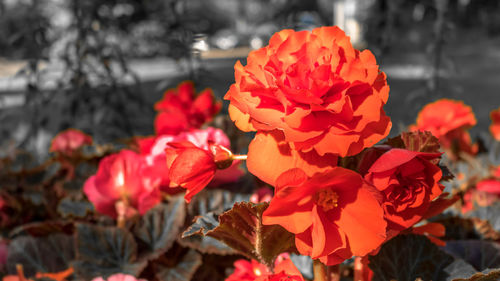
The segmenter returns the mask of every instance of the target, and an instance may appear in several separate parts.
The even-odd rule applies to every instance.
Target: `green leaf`
[[[178,241],[182,246],[192,248],[197,250],[205,254],[213,254],[224,255],[235,254],[234,250],[225,244],[211,237],[205,236],[208,231],[212,230],[219,225],[216,215],[210,212],[205,215],[197,217],[194,223],[186,229],[182,235],[182,238],[178,239]]]
[[[156,266],[156,276],[159,280],[164,281],[187,281],[191,280],[194,274],[199,267],[202,263],[202,256],[194,250],[190,249],[183,257],[179,263],[172,267],[165,266],[160,264]]]
[[[21,264],[27,277],[33,276],[38,272],[57,272],[65,270],[69,267],[69,262],[73,260],[75,256],[74,241],[72,236],[63,234],[54,234],[44,237],[20,236],[11,241],[8,247],[8,254],[6,266],[8,274],[17,274],[16,268],[16,264]]]
[[[173,198],[168,204],[163,203],[156,206],[143,215],[133,229],[133,233],[145,247],[140,247],[145,249],[145,254],[149,260],[156,258],[167,251],[171,247],[181,230],[184,223],[186,212],[184,200],[182,197],[178,196]]]
[[[496,268],[500,268],[500,246],[495,242],[480,240],[459,240],[457,241],[448,241],[444,249],[448,253],[456,257],[461,258],[473,266],[477,271],[481,271],[487,269]]]
[[[234,205],[232,209],[219,216],[219,225],[213,229],[206,232],[206,235],[214,238],[225,243],[232,248],[251,259],[254,259],[269,266],[273,263],[275,259],[280,253],[287,252],[295,252],[295,242],[294,235],[285,230],[284,228],[278,225],[262,225],[262,214],[268,206],[268,203],[264,203],[256,204],[248,202],[241,202]]]
[[[76,243],[77,249],[76,260],[73,264],[76,275],[86,280],[90,280],[97,276],[107,277],[115,273],[123,273],[138,276],[139,274],[148,263],[144,260],[138,261],[137,256],[137,245],[131,233],[127,230],[115,227],[107,227],[84,224],[76,224]]]
[[[423,280],[451,280],[454,278],[468,276],[475,272],[475,269],[462,260],[455,258],[441,250],[424,236],[416,235],[399,235],[384,244],[377,255],[369,257],[369,266],[374,273],[373,281],[384,280],[413,281],[420,277]]]

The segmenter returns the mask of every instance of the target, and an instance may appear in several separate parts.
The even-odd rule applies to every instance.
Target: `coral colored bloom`
[[[494,110],[490,112],[490,117],[492,121],[492,123],[489,128],[490,131],[492,135],[495,140],[500,141],[500,106],[499,108]]]
[[[49,152],[58,152],[69,155],[79,148],[84,145],[92,145],[92,137],[76,129],[68,129],[61,132],[54,137],[51,143]]]
[[[158,135],[165,134],[170,134],[175,135],[190,128],[199,128],[205,123],[211,120],[214,115],[217,114],[221,107],[221,102],[216,102],[213,93],[211,89],[205,89],[196,97],[193,83],[190,81],[184,81],[178,85],[177,89],[170,89],[165,92],[163,99],[159,101],[155,104],[155,108],[158,112],[155,122],[155,130]]]
[[[211,182],[215,175],[218,169],[226,169],[232,167],[233,162],[232,153],[226,148],[220,145],[215,144],[211,144],[207,150],[196,146],[192,143],[188,141],[182,142],[170,142],[165,150],[167,166],[169,171],[170,187],[182,187],[186,189],[185,200],[189,203],[193,196],[199,192]]]
[[[226,147],[230,147],[230,143],[229,139],[222,130],[211,127],[201,130],[190,130],[177,135],[162,135],[154,137],[148,137],[140,139],[137,142],[141,155],[143,155],[148,166],[150,166],[152,171],[155,176],[161,178],[161,185],[160,189],[165,192],[172,194],[182,191],[182,189],[177,189],[169,188],[170,184],[169,169],[167,165],[167,161],[165,149],[170,147],[168,143],[173,142],[179,142],[188,141],[201,149],[208,150],[210,144],[220,145]],[[230,168],[222,170],[217,170],[213,180],[210,183],[210,185],[218,185],[236,181],[241,177],[243,173],[239,168],[238,162],[236,160]]]
[[[442,193],[443,187],[439,182],[442,176],[441,168],[431,162],[439,159],[441,153],[426,153],[394,148],[390,150],[382,155],[373,163],[365,177],[366,180],[374,185],[383,195],[383,206],[388,224],[389,228],[400,231],[409,227],[421,220],[429,208],[431,201],[437,197]]]
[[[363,148],[372,146],[387,135],[391,127],[391,122],[382,108],[387,101],[389,90],[384,73],[380,71],[373,54],[369,50],[361,51],[355,50],[344,32],[337,27],[323,27],[308,31],[283,30],[273,35],[268,46],[250,53],[245,67],[238,61],[235,66],[235,82],[230,88],[224,98],[230,101],[229,111],[231,118],[242,131],[270,132],[279,131],[283,133],[285,142],[290,143],[293,148],[302,152],[314,151],[320,155],[331,154],[343,156],[358,154]]]
[[[161,196],[159,189],[160,180],[152,175],[152,171],[146,164],[143,157],[133,151],[123,150],[118,153],[106,157],[101,160],[97,173],[89,178],[85,183],[83,190],[87,197],[94,205],[97,211],[115,218],[117,217],[116,207],[118,202],[121,202],[143,214],[160,202]]]
[[[370,185],[356,172],[340,167],[336,167],[328,171],[315,174],[310,178],[300,169],[292,169],[282,174],[277,180],[276,192],[268,207],[263,214],[263,225],[279,224],[292,233],[296,234],[295,239],[297,249],[301,254],[310,256],[314,259],[320,259],[324,264],[331,265],[338,264],[354,255],[363,256],[378,248],[385,239],[387,223],[384,219],[384,212],[378,200],[380,195],[377,190]]]
[[[440,99],[423,107],[418,115],[416,124],[410,126],[410,130],[415,131],[430,131],[434,136],[438,138],[442,147],[448,150],[459,150],[471,154],[476,154],[477,148],[472,146],[470,136],[466,129],[473,126],[477,123],[475,116],[470,106],[465,105],[462,101],[457,101],[449,99]]]
[[[105,279],[101,277],[94,278],[92,281],[147,281],[144,279],[136,279],[134,276],[120,273],[109,276],[107,279]]]

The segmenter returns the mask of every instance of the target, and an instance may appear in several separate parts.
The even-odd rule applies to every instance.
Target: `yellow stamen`
[[[325,212],[330,210],[333,209],[338,206],[338,201],[339,197],[338,194],[330,189],[325,189],[318,191],[316,194],[316,201],[317,205],[321,206]]]

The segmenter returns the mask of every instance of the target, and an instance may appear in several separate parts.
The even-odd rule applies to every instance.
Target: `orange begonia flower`
[[[367,50],[361,52],[353,48],[348,37],[338,27],[323,27],[308,31],[283,30],[272,36],[268,46],[250,53],[245,67],[238,61],[235,66],[235,82],[226,94],[225,99],[230,101],[229,112],[231,118],[242,131],[272,132],[277,131],[283,135],[283,141],[287,143],[295,150],[305,153],[313,153],[319,155],[345,156],[358,154],[363,148],[372,146],[388,134],[392,124],[382,108],[388,100],[389,87],[386,82],[386,75],[380,71],[372,53]],[[249,158],[260,153],[251,151],[260,149],[258,145],[252,145],[249,151]],[[266,178],[250,168],[250,171],[260,178]]]
[[[456,149],[471,154],[476,154],[477,148],[472,145],[469,133],[465,130],[477,124],[475,116],[470,106],[465,105],[462,101],[458,101],[449,99],[440,99],[423,107],[419,113],[417,119],[416,124],[410,126],[410,130],[415,131],[430,131],[434,136],[438,138],[441,145],[445,150]]]
[[[301,254],[310,256],[314,259],[319,259],[328,266],[340,263],[354,255],[363,256],[378,248],[385,239],[387,223],[384,219],[384,212],[379,202],[380,196],[379,192],[354,171],[339,167],[324,172],[315,174],[309,178],[301,169],[295,168],[284,173],[277,179],[276,193],[263,215],[263,225],[278,224],[296,235],[295,240],[297,248]]]
[[[495,140],[500,141],[500,106],[499,108],[494,110],[490,112],[490,117],[492,121],[492,123],[489,128],[492,135]]]
[[[365,176],[365,179],[383,193],[383,206],[389,229],[400,231],[412,226],[423,218],[429,208],[431,201],[438,197],[442,193],[443,187],[439,182],[442,176],[441,169],[430,161],[439,159],[441,153],[426,153],[394,148],[388,151],[378,158],[372,165]]]

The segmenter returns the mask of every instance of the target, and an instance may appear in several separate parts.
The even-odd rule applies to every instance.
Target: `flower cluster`
[[[416,151],[398,147],[373,148],[375,144],[389,133],[391,122],[382,109],[387,101],[389,90],[384,73],[380,71],[371,52],[367,50],[360,52],[354,49],[345,34],[337,27],[321,27],[310,32],[285,30],[274,35],[266,47],[250,53],[246,66],[235,63],[235,81],[224,98],[230,101],[229,113],[236,125],[243,131],[258,131],[249,147],[247,165],[250,172],[275,187],[275,194],[263,216],[263,223],[267,225],[278,224],[295,234],[295,243],[299,252],[330,265],[338,264],[354,255],[364,256],[376,250],[385,241],[423,219],[433,200],[441,194],[443,187],[439,184],[442,174],[437,164],[441,154]],[[350,155],[359,163],[352,169],[345,164]]]
[[[235,181],[243,174],[238,165],[238,161],[233,161],[232,154],[229,150],[230,143],[228,138],[222,130],[211,127],[203,129],[198,128],[211,119],[220,109],[220,103],[213,102],[213,92],[209,89],[205,90],[194,100],[194,85],[190,82],[183,82],[175,89],[166,91],[164,98],[155,104],[155,109],[159,111],[155,124],[157,135],[137,139],[138,152],[126,149],[106,157],[101,160],[96,174],[92,176],[85,182],[84,193],[100,213],[108,215],[114,218],[129,217],[137,213],[143,214],[160,202],[162,198],[162,193],[175,194],[187,189],[185,198],[188,203],[192,196],[209,184],[221,184]],[[222,172],[225,168],[230,172]]]

